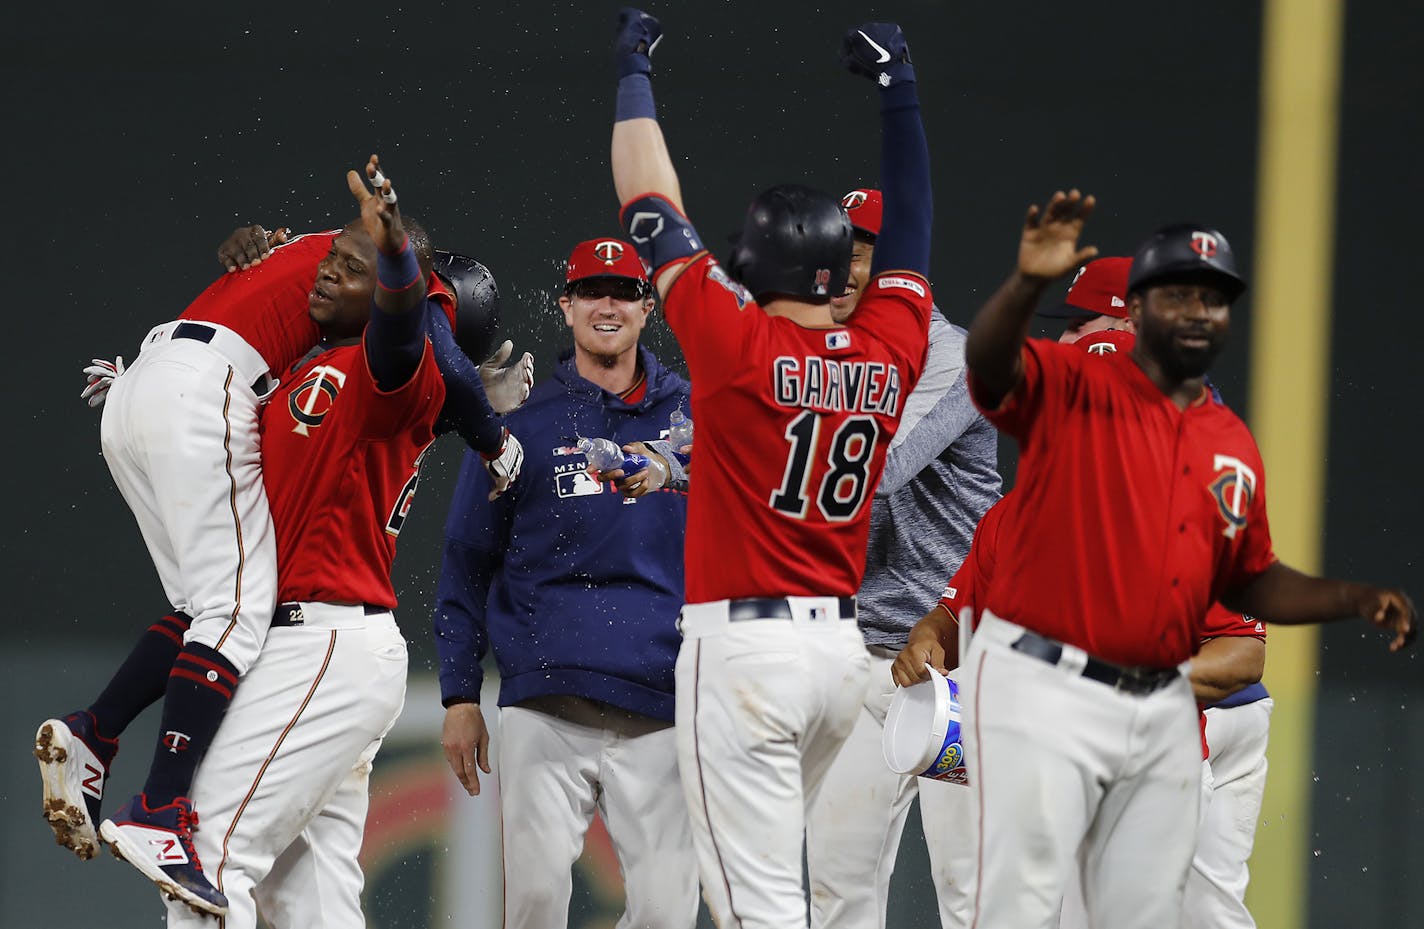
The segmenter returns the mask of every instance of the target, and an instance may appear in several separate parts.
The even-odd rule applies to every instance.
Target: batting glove
[[[899,26],[893,23],[866,23],[847,31],[844,39],[841,62],[850,72],[873,79],[882,88],[888,88],[896,84],[915,81],[914,72],[905,38]]]
[[[649,74],[651,70],[650,57],[663,36],[659,19],[634,8],[628,7],[619,11],[615,44],[615,55],[618,78],[637,73]]]
[[[493,488],[488,496],[489,501],[493,501],[507,491],[513,484],[519,475],[524,457],[522,446],[517,439],[508,429],[504,427],[502,444],[498,452],[491,456],[480,453],[483,463],[493,482]]]
[[[107,399],[107,394],[115,379],[123,374],[125,369],[122,357],[118,356],[113,363],[103,359],[92,359],[91,364],[82,370],[87,377],[87,387],[81,392],[81,396],[91,408],[100,408]]]
[[[504,367],[513,352],[513,342],[506,339],[486,361],[479,365],[479,373],[488,400],[495,412],[502,415],[517,409],[527,400],[534,381],[532,355],[526,351],[515,365]]]

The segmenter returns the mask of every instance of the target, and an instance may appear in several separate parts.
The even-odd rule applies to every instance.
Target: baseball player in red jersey
[[[1036,315],[1044,318],[1065,320],[1067,324],[1058,341],[1064,344],[1072,344],[1092,334],[1102,332],[1119,332],[1127,334],[1134,332],[1133,324],[1128,315],[1125,295],[1131,260],[1127,257],[1103,257],[1092,260],[1079,269],[1062,304],[1050,306],[1037,310]]]
[[[868,665],[853,600],[862,578],[872,494],[903,405],[924,363],[931,301],[927,274],[930,224],[928,155],[908,52],[898,26],[868,23],[846,37],[846,65],[881,85],[885,232],[877,243],[868,289],[848,323],[835,324],[828,300],[845,292],[852,242],[851,224],[835,195],[784,184],[755,198],[727,269],[710,257],[683,211],[679,183],[655,116],[648,57],[662,36],[658,20],[630,8],[620,15],[616,48],[619,82],[611,164],[625,226],[650,268],[691,373],[698,477],[691,483],[686,540],[686,603],[680,621],[684,639],[676,669],[678,758],[707,902],[720,927],[807,925],[801,869],[805,810],[860,708]]]
[[[400,221],[393,191],[374,156],[365,170],[377,192],[373,195],[354,171],[347,181],[362,204],[363,220],[332,240],[334,260],[362,266],[338,300],[313,295],[309,309],[323,339],[277,391],[262,414],[263,473],[276,533],[279,601],[264,648],[249,670],[193,783],[193,801],[203,812],[203,827],[183,852],[202,861],[213,882],[227,897],[226,929],[256,927],[258,906],[269,924],[284,926],[360,926],[361,874],[357,863],[367,803],[366,783],[372,758],[403,705],[407,650],[391,611],[397,603],[389,576],[396,542],[415,490],[420,458],[432,441],[446,390],[424,327],[424,280]],[[126,827],[126,810],[101,826],[102,837],[127,856],[145,836]],[[178,902],[169,905],[170,926],[199,926],[206,920]]]
[[[1090,923],[1101,929],[1176,925],[1196,834],[1200,758],[1192,687],[1181,670],[1197,645],[1202,618],[1212,601],[1273,621],[1304,624],[1357,614],[1392,632],[1394,651],[1412,641],[1416,620],[1412,605],[1401,591],[1301,574],[1275,560],[1266,515],[1263,466],[1248,429],[1226,406],[1212,401],[1203,377],[1227,337],[1230,304],[1244,290],[1228,242],[1218,231],[1189,223],[1163,228],[1138,248],[1129,279],[1128,305],[1139,338],[1132,352],[1089,357],[1081,351],[1025,337],[1032,308],[1046,286],[1095,254],[1076,242],[1094,201],[1074,191],[1027,212],[1016,271],[977,314],[966,345],[972,393],[991,421],[1020,441],[1018,482],[1001,517],[996,569],[976,598],[983,610],[967,653],[963,728],[979,776],[972,778],[979,860],[974,927],[1049,927],[1069,879],[1080,877]],[[1093,568],[1102,563],[1137,566],[1099,579]]]

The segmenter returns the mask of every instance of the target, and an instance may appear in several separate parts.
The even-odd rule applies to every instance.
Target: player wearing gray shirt
[[[969,791],[963,786],[896,774],[885,765],[881,745],[885,716],[895,689],[889,669],[913,625],[936,604],[947,582],[965,557],[979,518],[1001,496],[995,430],[975,408],[968,394],[964,353],[965,330],[950,324],[937,308],[931,318],[927,361],[923,374],[909,397],[872,505],[866,573],[859,592],[859,619],[871,660],[871,678],[856,725],[825,778],[806,822],[812,929],[884,929],[888,888],[910,803],[918,795],[942,925],[949,929],[966,926],[974,848],[962,840],[969,819]],[[866,279],[880,220],[879,191],[862,188],[843,198],[856,233],[848,294],[831,302],[836,320],[848,318]]]

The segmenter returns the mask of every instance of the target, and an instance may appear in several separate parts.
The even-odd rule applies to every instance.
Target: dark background
[[[98,417],[77,398],[91,356],[133,355],[149,327],[173,317],[218,272],[213,249],[238,224],[327,229],[355,215],[342,175],[378,151],[408,211],[422,218],[440,245],[475,255],[496,271],[504,297],[502,330],[547,374],[566,339],[555,303],[565,253],[578,239],[618,233],[608,156],[613,87],[608,49],[615,3],[429,3],[401,7],[358,2],[250,6],[53,4],[12,11],[0,44],[6,119],[4,270],[9,346],[5,362],[7,527],[0,539],[6,599],[0,800],[11,823],[0,846],[0,925],[36,903],[72,894],[74,872],[37,817],[27,736],[39,720],[85,703],[164,599],[139,537],[98,453]],[[1251,275],[1255,220],[1261,8],[1235,0],[1156,5],[1115,0],[1094,4],[806,3],[738,2],[667,5],[654,89],[690,216],[714,246],[741,223],[741,207],[762,187],[793,180],[837,191],[877,181],[878,138],[873,87],[838,70],[835,56],[844,27],[871,18],[901,21],[914,51],[934,169],[936,215],[933,280],[939,305],[961,325],[1011,267],[1023,207],[1074,184],[1101,200],[1085,237],[1108,254],[1128,254],[1148,231],[1164,222],[1196,217],[1224,230]],[[1327,571],[1419,590],[1421,496],[1415,478],[1422,431],[1415,381],[1421,326],[1411,287],[1418,256],[1422,7],[1357,3],[1348,8],[1341,120],[1325,553]],[[1424,813],[1412,774],[1424,748],[1412,711],[1421,694],[1418,657],[1389,657],[1369,630],[1346,624],[1322,636],[1315,757],[1301,762],[1318,777],[1309,811],[1313,848],[1296,850],[1310,870],[1309,926],[1393,927],[1424,920],[1424,894],[1409,877],[1424,863]],[[440,443],[401,545],[396,576],[415,674],[432,668],[426,631],[445,507],[460,448]],[[1251,294],[1234,313],[1235,337],[1214,373],[1223,393],[1245,411]],[[672,337],[655,321],[648,341],[675,361]],[[116,866],[89,864],[82,874],[111,885]],[[148,748],[141,736],[123,764],[141,768]]]

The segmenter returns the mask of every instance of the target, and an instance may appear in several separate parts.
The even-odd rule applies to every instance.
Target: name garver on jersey
[[[815,356],[794,357],[783,355],[773,360],[774,402],[782,406],[823,410],[881,414],[893,417],[898,416],[901,393],[901,379],[897,364],[872,361],[840,360]]]

